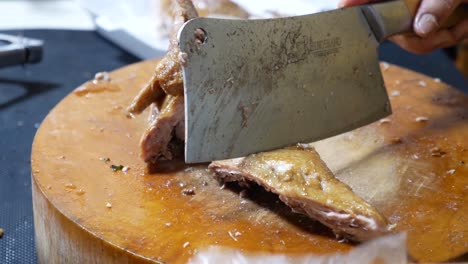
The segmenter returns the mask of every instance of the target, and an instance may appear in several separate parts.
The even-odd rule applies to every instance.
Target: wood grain
[[[148,169],[139,157],[138,141],[147,121],[147,114],[129,120],[123,111],[140,88],[151,76],[156,61],[148,61],[123,68],[111,73],[109,82],[84,84],[55,107],[41,125],[34,140],[32,154],[32,177],[37,249],[40,263],[184,263],[199,250],[210,245],[232,247],[248,252],[287,253],[291,254],[306,253],[321,254],[348,251],[354,245],[338,242],[328,229],[313,221],[293,213],[274,196],[257,189],[245,193],[237,186],[221,187],[206,169],[206,164],[189,167],[179,161],[167,162],[156,168]],[[408,231],[408,249],[412,258],[418,261],[447,261],[467,252],[468,192],[468,120],[468,97],[442,83],[408,70],[385,64],[382,69],[391,98],[394,114],[384,123],[378,122],[354,131],[315,144],[320,154],[339,178],[353,187],[356,193],[374,205],[396,225],[396,231]],[[110,170],[111,164],[121,164],[130,168],[127,172]],[[195,195],[183,195],[185,188],[194,188]],[[427,121],[415,122],[417,117],[427,117]],[[108,157],[111,162],[105,162],[101,157]]]

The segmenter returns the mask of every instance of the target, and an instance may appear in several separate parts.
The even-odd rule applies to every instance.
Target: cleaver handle
[[[420,4],[421,0],[398,0],[396,1],[386,2],[363,6],[362,11],[377,39],[380,42],[395,34],[404,33],[411,33],[412,29],[413,19]],[[461,4],[445,22],[442,26],[442,28],[448,28],[452,27],[468,17],[468,4]]]

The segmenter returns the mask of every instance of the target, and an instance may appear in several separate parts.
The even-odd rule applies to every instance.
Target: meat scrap
[[[151,105],[153,109],[150,114],[150,122],[149,126],[143,135],[140,142],[141,150],[141,155],[146,162],[150,163],[154,163],[161,159],[172,159],[180,148],[176,147],[178,139],[183,139],[184,131],[184,113],[183,84],[182,67],[179,60],[181,53],[177,41],[176,35],[177,31],[174,31],[167,54],[156,66],[155,73],[149,82],[139,93],[135,98],[127,110],[130,115],[134,115],[139,114]],[[186,21],[199,16],[193,4],[190,0],[176,0],[175,21],[179,28]]]
[[[152,106],[152,113],[149,127],[147,128],[142,137],[141,142],[141,154],[145,162],[154,162],[161,159],[172,160],[176,153],[178,141],[184,140],[183,133],[179,132],[177,128],[183,126],[184,114],[184,96],[166,96],[161,112],[158,110],[156,106]]]
[[[290,148],[250,155],[249,157],[214,162],[209,165],[210,169],[216,173],[219,178],[226,182],[253,182],[278,195],[281,200],[295,211],[306,215],[319,221],[333,230],[336,234],[347,235],[353,240],[364,241],[377,237],[389,231],[387,220],[373,207],[354,193],[349,186],[336,179],[314,149],[299,146]]]
[[[229,0],[194,0],[192,1],[198,12],[202,17],[233,17],[237,18],[246,19],[250,17],[250,15],[247,11],[237,4]],[[159,13],[157,14],[161,19],[161,23],[160,27],[163,35],[168,35],[168,33],[178,29],[178,25],[174,25],[174,19],[177,15],[179,7],[177,2],[173,0],[159,0]]]

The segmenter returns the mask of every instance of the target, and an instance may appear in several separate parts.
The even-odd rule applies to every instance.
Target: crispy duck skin
[[[271,192],[276,193],[282,201],[295,211],[306,215],[331,228],[336,234],[345,235],[356,241],[365,241],[376,237],[388,232],[388,221],[376,209],[355,194],[349,186],[336,179],[315,150],[310,147],[297,146],[290,148],[250,155],[249,157],[213,162],[208,167],[213,171],[225,182],[254,182]]]

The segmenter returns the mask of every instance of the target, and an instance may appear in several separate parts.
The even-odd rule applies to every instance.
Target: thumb
[[[425,37],[431,33],[439,29],[440,25],[450,16],[457,7],[464,0],[423,0],[417,12],[414,23],[414,30],[416,34],[422,37]]]

